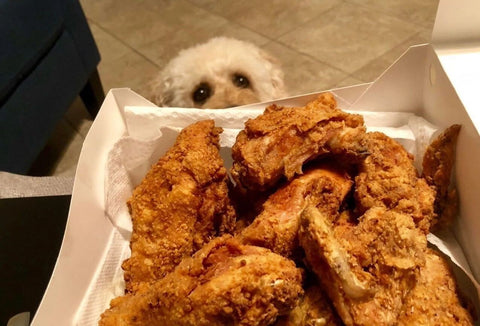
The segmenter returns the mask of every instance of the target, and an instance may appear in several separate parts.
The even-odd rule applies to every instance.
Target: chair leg
[[[105,96],[103,89],[97,68],[90,76],[86,84],[79,94],[88,111],[93,118],[95,118],[100,108]]]

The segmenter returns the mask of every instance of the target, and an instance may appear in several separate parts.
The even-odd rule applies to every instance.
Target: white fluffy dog
[[[235,39],[224,37],[216,37],[207,42],[182,51],[173,59],[169,63],[154,81],[152,99],[158,106],[209,108],[213,109],[224,108],[277,99],[286,96],[282,71],[274,58],[253,44]]]

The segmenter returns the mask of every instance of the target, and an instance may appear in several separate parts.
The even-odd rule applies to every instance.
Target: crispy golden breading
[[[423,176],[429,185],[435,188],[436,192],[435,203],[435,209],[436,217],[432,224],[436,224],[440,219],[440,226],[447,226],[452,222],[457,212],[458,206],[458,200],[457,193],[455,188],[450,188],[451,179],[455,158],[456,144],[461,125],[452,125],[441,133],[428,147],[424,155],[422,164],[423,170]]]
[[[237,237],[244,243],[265,247],[286,257],[292,257],[298,246],[297,234],[299,226],[300,214],[307,205],[314,205],[330,216],[333,221],[337,215],[341,204],[350,190],[353,183],[346,173],[327,165],[311,169],[304,174],[297,177],[278,190],[264,203],[263,210],[250,225],[243,230]]]
[[[331,93],[324,93],[304,107],[280,107],[273,105],[266,108],[263,114],[254,119],[248,120],[245,124],[245,129],[238,134],[236,142],[232,148],[232,155],[234,162],[231,171],[232,176],[239,186],[251,190],[265,190],[274,186],[284,175],[289,181],[296,174],[302,174],[302,164],[327,152],[339,154],[358,154],[362,152],[357,146],[359,143],[353,141],[359,134],[364,133],[363,118],[359,115],[349,114],[336,108],[336,101]]]
[[[140,287],[138,291],[112,300],[110,308],[101,317],[100,326],[121,325],[177,326],[252,325],[271,325],[278,316],[288,313],[297,303],[299,298],[303,293],[302,284],[302,273],[293,262],[264,248],[243,245],[228,235],[213,240],[196,253],[190,258],[186,258],[167,276],[147,286]]]
[[[355,180],[356,186],[355,195],[358,213],[359,215],[373,207],[382,207],[399,212],[411,215],[415,222],[426,234],[429,230],[431,222],[434,217],[433,205],[435,196],[434,190],[428,185],[424,179],[418,177],[416,169],[413,164],[413,157],[396,141],[382,133],[372,132],[364,135],[363,141],[368,150],[369,154],[359,165],[359,173]]]
[[[446,261],[437,253],[431,249],[428,249],[426,257],[426,263],[420,272],[420,276],[415,286],[407,297],[401,314],[398,320],[398,325],[402,326],[419,325],[417,326],[432,325],[440,326],[457,325],[466,326],[473,325],[472,318],[466,309],[460,303],[458,296],[454,277]]]
[[[425,235],[417,228],[409,215],[388,211],[381,207],[372,208],[361,217],[357,225],[352,224],[336,226],[316,208],[309,206],[302,212],[299,236],[300,244],[304,248],[308,264],[318,276],[345,325],[395,325],[402,308],[406,296],[415,284],[418,270],[424,263],[424,257],[427,243]]]
[[[127,291],[133,291],[139,282],[149,282],[161,278],[173,270],[182,258],[189,256],[218,234],[232,231],[235,223],[235,215],[228,196],[227,181],[227,172],[219,152],[219,135],[223,129],[214,126],[213,120],[206,120],[188,126],[181,132],[172,148],[154,165],[134,192],[128,203],[131,212],[133,227],[130,246],[132,251],[131,256],[122,264]]]
[[[288,315],[279,317],[274,326],[339,326],[343,325],[339,317],[337,316],[326,295],[318,284],[313,284],[305,287],[305,294],[300,300],[299,304],[293,309],[292,309]]]

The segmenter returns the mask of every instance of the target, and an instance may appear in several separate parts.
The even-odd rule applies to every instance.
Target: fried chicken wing
[[[297,304],[299,297],[303,294],[302,283],[302,273],[293,262],[264,248],[240,244],[236,239],[227,235],[213,240],[190,257],[186,258],[176,267],[174,271],[163,278],[148,285],[140,287],[138,291],[112,300],[110,308],[101,317],[100,326],[139,325],[181,326],[186,325],[206,326],[223,325],[270,325],[276,320],[277,316],[286,314]]]
[[[422,164],[423,170],[423,176],[429,185],[431,185],[436,190],[435,203],[435,209],[436,217],[432,224],[436,224],[440,219],[440,225],[447,226],[454,218],[458,208],[458,199],[455,187],[450,187],[452,174],[455,158],[456,143],[461,127],[460,125],[453,125],[446,129],[428,146],[424,155]]]
[[[299,236],[300,245],[304,248],[307,260],[313,271],[317,274],[345,325],[396,325],[397,319],[401,311],[406,297],[415,284],[418,271],[425,261],[426,237],[417,227],[409,215],[387,210],[382,207],[372,208],[364,214],[356,225],[344,221],[342,225],[336,225],[316,208],[309,206],[302,212]]]
[[[336,108],[336,101],[331,93],[324,93],[316,100],[309,103],[304,107],[281,107],[274,105],[267,107],[264,113],[256,118],[248,120],[245,124],[245,129],[238,134],[236,142],[232,148],[232,156],[234,161],[231,171],[232,176],[239,186],[252,190],[265,190],[275,185],[283,175],[289,180],[293,178],[295,174],[302,174],[302,164],[327,152],[347,154],[351,153],[356,154],[362,153],[362,149],[358,147],[359,143],[352,140],[365,131],[363,124],[363,118],[359,115],[348,114]]]
[[[243,230],[237,237],[244,243],[265,247],[286,257],[292,257],[298,246],[298,240],[297,235],[299,226],[300,214],[307,205],[313,205],[317,207],[333,219],[337,216],[340,207],[345,197],[350,190],[353,183],[346,173],[328,164],[312,169],[297,177],[278,190],[264,203],[263,210],[248,227]]]
[[[151,168],[128,202],[132,218],[133,230],[130,243],[131,255],[122,265],[127,291],[133,291],[138,283],[156,280],[166,275],[185,257],[190,255],[214,237],[222,233],[232,231],[235,223],[235,213],[228,197],[227,180],[227,172],[219,152],[219,135],[223,130],[214,126],[213,120],[205,120],[186,127],[179,135],[173,147]]]
[[[437,253],[429,248],[426,255],[426,265],[421,269],[419,278],[415,286],[407,297],[398,321],[398,326],[421,325],[460,325],[462,326],[473,325],[472,318],[468,312],[461,304],[459,300],[454,277],[446,261]]]

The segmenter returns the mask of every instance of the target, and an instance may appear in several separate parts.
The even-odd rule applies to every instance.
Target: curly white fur
[[[159,106],[182,107],[221,108],[235,106],[281,98],[287,96],[283,79],[283,73],[276,59],[253,44],[235,39],[224,37],[216,37],[205,43],[181,51],[175,58],[171,60],[159,75],[153,82],[152,100]],[[211,95],[203,104],[193,101],[193,94],[200,83],[207,83],[212,89]],[[241,74],[247,77],[250,83],[249,87],[243,88],[234,85],[232,79],[235,74]]]

